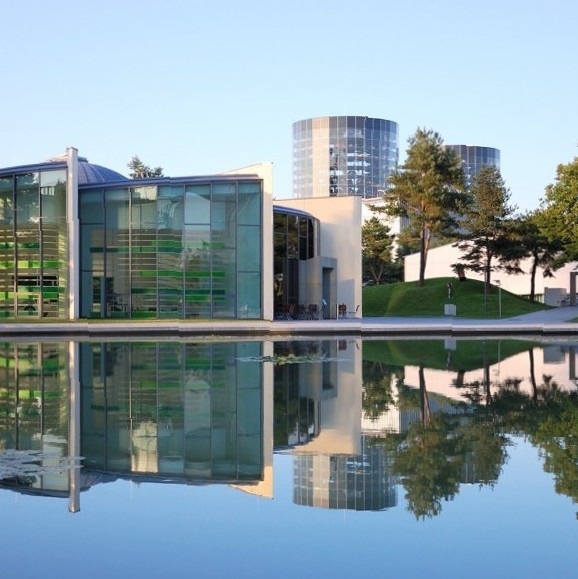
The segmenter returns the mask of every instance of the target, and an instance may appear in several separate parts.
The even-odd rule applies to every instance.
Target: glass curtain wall
[[[261,285],[261,211],[262,201],[260,181],[244,182],[229,181],[224,182],[137,186],[128,188],[87,190],[80,195],[81,232],[82,303],[81,312],[82,317],[219,318],[260,318],[262,314]]]
[[[295,197],[300,198],[335,196],[360,196],[364,198],[374,198],[383,196],[390,173],[397,168],[398,156],[398,124],[387,120],[356,116],[337,116],[335,117],[320,117],[296,122],[293,126],[293,192]]]
[[[471,145],[445,145],[445,148],[451,150],[461,159],[465,174],[468,187],[471,186],[473,180],[478,174],[483,167],[493,166],[500,169],[500,151],[494,148]]]
[[[46,171],[39,171],[0,178],[0,315],[4,317],[21,316],[59,318],[66,317],[67,306],[68,258],[66,213],[66,169]]]
[[[274,305],[276,318],[282,316],[285,308],[292,304],[299,305],[299,261],[311,259],[318,255],[317,245],[318,239],[317,230],[319,226],[319,222],[311,217],[283,211],[279,209],[274,209]]]

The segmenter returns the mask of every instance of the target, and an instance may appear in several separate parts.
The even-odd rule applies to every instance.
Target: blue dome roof
[[[102,166],[90,163],[85,158],[79,158],[78,163],[78,185],[85,185],[103,183],[113,183],[121,181],[128,181],[129,179],[123,175],[115,171]]]

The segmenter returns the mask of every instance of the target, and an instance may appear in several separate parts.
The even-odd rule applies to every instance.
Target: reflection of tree
[[[395,474],[400,477],[405,490],[408,508],[418,519],[435,516],[441,512],[443,500],[451,500],[459,491],[459,485],[464,479],[481,484],[492,484],[497,480],[507,456],[505,450],[508,439],[499,432],[494,414],[485,406],[474,406],[479,412],[459,412],[455,404],[435,411],[427,389],[423,367],[419,368],[419,390],[401,386],[399,393],[400,408],[419,410],[419,421],[410,426],[407,432],[397,436],[393,467]]]
[[[393,394],[393,383],[402,376],[403,369],[395,366],[389,366],[379,362],[363,362],[363,383],[362,406],[365,415],[371,420],[376,420],[380,416],[386,413],[394,401]]]
[[[436,415],[425,427],[423,423],[412,424],[395,458],[394,473],[402,477],[402,483],[405,489],[408,508],[418,519],[438,515],[441,511],[441,500],[451,500],[459,489],[462,458],[457,456],[456,439],[450,435],[453,425],[446,415]]]
[[[377,415],[390,407],[395,399],[400,416],[401,431],[373,443],[385,445],[392,460],[392,468],[405,490],[408,508],[418,519],[440,515],[444,500],[451,500],[459,491],[459,485],[464,482],[491,485],[497,481],[507,460],[509,436],[521,436],[537,447],[544,462],[544,469],[554,476],[556,492],[566,495],[578,504],[578,392],[568,393],[562,391],[551,375],[536,376],[534,347],[528,348],[530,392],[521,390],[522,379],[516,376],[497,378],[490,373],[490,347],[483,343],[481,349],[483,375],[480,380],[467,383],[463,379],[465,372],[459,373],[454,385],[459,387],[468,403],[458,407],[455,403],[428,392],[423,363],[418,371],[419,383],[411,387],[393,379],[402,374],[402,367],[364,361],[364,412]]]
[[[553,397],[549,406],[548,416],[540,422],[534,433],[529,437],[532,443],[540,448],[544,461],[544,471],[554,474],[556,492],[564,494],[571,498],[574,503],[578,503],[578,410],[577,401],[575,396],[570,397],[558,394]],[[555,405],[555,410],[551,407]]]

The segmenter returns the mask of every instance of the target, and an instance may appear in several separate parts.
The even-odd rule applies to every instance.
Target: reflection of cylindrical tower
[[[371,445],[368,438],[362,436],[362,455],[337,455],[299,454],[294,456],[294,478],[293,499],[295,504],[335,509],[366,510],[380,511],[397,505],[395,481],[391,474],[391,459],[385,452],[382,445]]]
[[[398,124],[392,121],[360,116],[335,116],[331,117],[319,117],[298,121],[293,124],[293,196],[297,198],[325,197],[330,196],[360,196],[364,198],[376,198],[382,196],[390,173],[396,169],[398,160]]]
[[[454,152],[462,161],[468,187],[470,186],[472,181],[483,167],[492,166],[500,169],[500,150],[495,148],[469,145],[445,145],[445,148]]]

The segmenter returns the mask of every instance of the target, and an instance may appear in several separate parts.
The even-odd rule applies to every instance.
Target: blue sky
[[[43,161],[73,145],[89,160],[127,174],[126,163],[137,153],[146,164],[162,166],[168,176],[207,174],[263,161],[273,161],[275,197],[291,197],[291,126],[294,121],[315,116],[358,115],[385,118],[399,123],[402,162],[409,137],[420,127],[437,130],[447,144],[470,144],[500,148],[502,160],[501,170],[514,202],[522,209],[536,208],[547,184],[554,182],[557,164],[570,162],[578,153],[578,3],[574,0],[399,0],[358,0],[351,2],[316,0],[269,1],[259,0],[126,0],[87,2],[64,0],[0,0],[2,23],[0,63],[2,74],[0,167]]]

